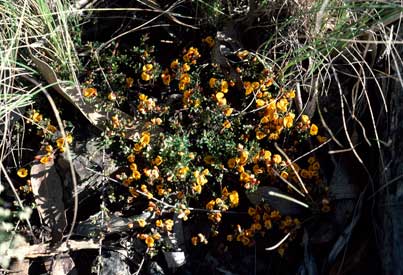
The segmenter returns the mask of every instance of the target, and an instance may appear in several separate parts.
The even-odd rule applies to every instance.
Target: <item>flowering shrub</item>
[[[192,245],[206,244],[211,237],[221,235],[229,242],[237,242],[246,246],[252,246],[257,238],[268,236],[273,240],[280,240],[286,233],[293,239],[305,216],[291,217],[274,208],[268,198],[252,203],[247,196],[259,192],[259,187],[274,187],[283,193],[275,193],[291,204],[302,199],[304,207],[317,208],[324,212],[329,211],[326,189],[321,178],[319,161],[311,156],[306,163],[291,161],[309,149],[309,144],[319,144],[325,142],[325,138],[318,135],[320,130],[306,114],[298,115],[293,108],[293,100],[296,96],[295,90],[283,84],[273,68],[262,65],[253,54],[245,50],[237,52],[236,75],[229,74],[224,67],[209,62],[209,53],[216,41],[210,36],[203,39],[201,45],[184,49],[182,55],[163,61],[159,61],[155,49],[147,45],[144,38],[140,45],[129,51],[106,54],[97,61],[91,61],[83,82],[82,93],[84,99],[90,103],[96,97],[104,99],[98,107],[107,110],[112,114],[103,134],[104,142],[113,149],[121,167],[116,175],[116,179],[127,188],[127,204],[128,208],[136,200],[147,200],[147,207],[143,210],[154,213],[150,219],[138,219],[135,224],[127,224],[152,252],[158,247],[166,247],[165,238],[171,234],[175,219],[189,220],[196,216],[209,223],[209,231],[193,232]],[[30,112],[30,121],[37,125],[44,139],[43,146],[44,154],[38,157],[39,162],[46,163],[55,151],[63,152],[65,142],[72,143],[72,135],[68,135],[66,141],[57,134],[57,129],[35,109]],[[228,223],[225,218],[226,213],[238,213],[244,217],[235,223]],[[132,114],[133,120],[129,121],[113,113],[116,107]],[[23,179],[29,172],[22,167],[16,174]],[[280,254],[284,253],[286,242],[278,248]],[[133,128],[139,129],[135,134],[126,134]]]
[[[318,135],[318,126],[312,122],[308,116],[296,114],[292,106],[296,94],[292,87],[285,87],[278,81],[274,70],[259,63],[252,53],[245,50],[237,52],[237,79],[232,78],[219,66],[211,63],[205,58],[215,43],[210,35],[202,40],[201,50],[195,47],[184,49],[182,56],[174,57],[167,65],[159,64],[153,48],[142,43],[140,47],[125,55],[131,62],[129,72],[117,79],[118,86],[102,94],[92,92],[106,87],[96,87],[95,75],[86,82],[89,86],[83,89],[83,95],[89,99],[94,96],[105,96],[114,106],[128,103],[134,116],[144,123],[142,131],[136,136],[128,140],[122,134],[129,123],[122,123],[118,117],[112,117],[105,137],[121,144],[122,171],[117,177],[128,189],[128,203],[141,196],[149,200],[148,210],[156,213],[155,219],[148,221],[138,221],[142,229],[138,236],[150,249],[164,243],[162,236],[169,234],[174,224],[172,212],[176,212],[176,217],[185,220],[191,218],[193,213],[203,211],[211,224],[209,232],[195,232],[191,242],[195,245],[209,242],[207,237],[219,234],[221,226],[226,228],[225,237],[228,241],[237,241],[247,246],[254,244],[254,236],[269,234],[280,237],[282,233],[295,232],[300,226],[300,217],[284,216],[267,201],[254,205],[250,203],[244,193],[255,192],[259,186],[275,186],[291,196],[309,195],[311,207],[315,207],[315,198],[323,211],[329,211],[329,206],[326,199],[326,190],[321,181],[319,162],[311,156],[305,169],[290,160],[302,154],[310,142],[323,143],[326,139]],[[231,210],[248,213],[250,218],[245,224],[221,225],[224,215]],[[116,76],[118,66],[111,64],[108,70]],[[284,245],[279,248],[280,253],[284,253]],[[281,150],[276,149],[277,144],[281,144]]]

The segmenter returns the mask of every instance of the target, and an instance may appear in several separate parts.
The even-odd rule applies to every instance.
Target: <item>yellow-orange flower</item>
[[[320,144],[321,144],[327,141],[327,138],[324,136],[317,135],[317,139]]]
[[[244,236],[242,236],[241,239],[242,244],[246,246],[250,244],[250,239],[248,237]]]
[[[270,160],[270,159],[272,155],[272,153],[270,151],[266,150],[265,149],[263,156],[264,160]]]
[[[194,246],[196,246],[198,244],[198,240],[199,241],[197,236],[195,236],[191,238],[191,241]]]
[[[232,191],[229,195],[230,205],[231,207],[235,207],[238,206],[239,202],[239,197],[238,192],[234,190],[235,191]]]
[[[251,207],[249,207],[248,210],[248,215],[253,216],[256,214],[256,209]]]
[[[287,179],[289,174],[285,171],[282,171],[280,175],[282,178]]]
[[[168,71],[166,69],[161,75],[162,80],[164,84],[164,85],[168,86],[169,85],[171,81],[171,77]]]
[[[97,96],[97,92],[96,88],[84,88],[82,92],[85,98],[86,97],[93,97]]]
[[[260,166],[256,164],[255,166],[254,164],[253,170],[254,174],[258,175],[256,174],[262,174],[264,172],[262,168],[260,167],[258,167]]]
[[[215,223],[219,223],[220,222],[222,218],[222,214],[218,212],[213,213],[209,214],[208,219],[209,217],[209,220]]]
[[[224,115],[226,116],[230,116],[232,114],[233,110],[233,108],[226,108],[224,111]]]
[[[250,175],[248,173],[244,172],[243,171],[240,175],[240,181],[243,182],[249,182],[250,180]]]
[[[296,95],[295,90],[291,90],[289,91],[288,91],[287,95],[286,93],[287,98],[292,99],[294,99]]]
[[[152,77],[152,75],[151,75],[146,72],[142,72],[141,77],[141,79],[145,81],[149,81]]]
[[[310,178],[310,174],[308,170],[304,169],[302,169],[301,172],[301,177],[306,178]]]
[[[283,98],[279,100],[276,105],[277,109],[281,112],[285,112],[287,111],[288,103],[287,99]]]
[[[45,146],[45,150],[47,153],[51,153],[53,151],[53,147],[51,145],[47,145]]]
[[[186,176],[187,172],[189,171],[189,167],[185,166],[187,167],[183,167],[179,168],[177,173],[179,177],[183,177],[182,178]]]
[[[117,97],[116,94],[117,93],[111,92],[108,94],[108,100],[113,101],[115,101]]]
[[[141,178],[141,174],[138,170],[134,170],[133,172],[132,170],[132,176],[134,180],[139,180]]]
[[[137,171],[137,164],[133,163],[131,163],[129,167],[130,167],[130,170],[135,171]]]
[[[204,162],[207,164],[213,164],[214,162],[214,157],[210,155],[208,155],[204,157]]]
[[[212,200],[206,204],[206,209],[211,210],[215,209],[214,208],[215,202],[215,200]]]
[[[146,101],[148,98],[148,96],[144,95],[146,94],[140,93],[139,96],[139,100],[142,101]]]
[[[160,220],[156,220],[155,225],[156,223],[156,226],[161,228],[164,227],[164,222],[163,224],[162,220],[158,219]]]
[[[215,97],[218,102],[220,102],[224,97],[225,96],[224,93],[220,92],[219,92],[217,93],[216,93]]]
[[[224,120],[223,127],[227,129],[231,128],[231,122],[227,120],[225,122]]]
[[[147,224],[147,222],[143,219],[138,219],[137,221],[140,227],[145,227]]]
[[[129,191],[131,195],[135,198],[136,198],[140,195],[139,194],[136,189],[137,188],[132,187],[129,187]]]
[[[153,161],[153,164],[157,166],[159,166],[162,162],[163,161],[162,157],[158,155]]]
[[[263,132],[259,130],[257,131],[256,132],[256,139],[261,140],[265,137],[266,137],[266,134]]]
[[[237,167],[237,170],[239,173],[243,173],[245,170],[243,165],[241,165]]]
[[[279,154],[275,154],[274,156],[273,154],[272,161],[276,164],[280,164],[282,160],[281,156]]]
[[[264,221],[264,227],[267,229],[271,229],[272,227],[272,223],[270,219],[268,219]]]
[[[162,123],[162,119],[160,118],[152,118],[151,121],[153,125],[161,125]]]
[[[189,64],[188,63],[184,63],[182,66],[182,70],[185,72],[188,72],[191,68]]]
[[[28,170],[25,168],[20,168],[19,170],[18,168],[17,174],[20,178],[24,178],[27,177],[28,174]]]
[[[210,77],[209,84],[210,88],[214,88],[217,81],[217,79],[213,77],[211,79]]]
[[[173,220],[169,219],[165,220],[165,223],[164,223],[167,230],[170,231],[172,230],[174,224]]]
[[[244,150],[243,150],[240,155],[239,160],[240,164],[242,165],[246,164],[247,160],[248,160],[249,152]]]
[[[260,231],[262,229],[262,225],[260,223],[256,222],[257,223],[252,224],[253,228],[258,231]]]
[[[127,156],[127,160],[129,163],[133,163],[135,160],[135,156],[133,154],[129,154],[131,155]]]
[[[244,81],[245,95],[249,95],[250,94],[254,91],[253,87],[249,81],[246,81],[245,83]]]
[[[202,190],[202,186],[198,184],[194,184],[196,185],[193,185],[192,190],[193,188],[194,192],[200,194]]]
[[[196,182],[197,184],[202,186],[205,185],[208,181],[205,176],[206,175],[208,174],[208,170],[207,169],[207,174],[201,173],[199,171],[195,171],[193,174],[196,180]]]
[[[275,210],[270,213],[270,218],[274,220],[279,220],[281,217],[280,212],[277,210]]]
[[[260,85],[259,82],[255,81],[256,82],[252,82],[252,84],[251,84],[253,89],[255,90],[259,89]]]
[[[309,124],[310,122],[310,120],[308,116],[304,114],[304,115],[301,116],[301,122],[304,124]]]
[[[176,59],[172,61],[170,65],[170,68],[174,70],[178,68],[179,64],[179,63],[178,59]]]
[[[277,133],[270,133],[269,138],[269,140],[278,140],[279,138],[279,134]]]
[[[222,80],[220,84],[220,91],[223,93],[227,93],[228,91],[228,82],[226,80]]]
[[[237,162],[235,158],[230,158],[227,162],[227,164],[230,169],[234,168],[237,164]]]
[[[199,233],[198,236],[201,243],[207,244],[208,243],[207,239],[203,234]]]
[[[221,192],[222,193],[222,197],[224,198],[228,197],[229,193],[227,187],[224,187]]]
[[[132,77],[128,77],[127,79],[126,77],[126,85],[129,89],[130,88],[133,86],[134,80]]]
[[[142,149],[143,148],[141,144],[140,143],[136,143],[133,148],[134,151],[136,152],[140,152]]]
[[[152,70],[153,69],[153,65],[149,63],[144,65],[143,64],[142,71],[144,72],[148,72]]]
[[[212,36],[207,36],[206,38],[202,39],[202,42],[206,43],[208,46],[208,47],[212,48],[215,44],[215,42]]]
[[[140,139],[140,143],[144,148],[144,146],[149,144],[150,142],[150,138],[151,136],[149,132],[143,132],[141,137]]]
[[[183,59],[184,61],[189,63],[190,62],[193,64],[195,64],[197,59],[201,57],[201,55],[199,53],[197,48],[191,47],[190,47],[186,54],[183,57]]]
[[[312,124],[310,130],[310,135],[314,136],[318,134],[318,127],[314,124]]]
[[[150,248],[154,246],[154,238],[151,236],[147,236],[145,240],[145,242],[147,246],[148,247]]]
[[[37,123],[41,121],[43,118],[43,116],[38,112],[34,112],[32,116],[32,120]]]
[[[42,158],[41,156],[40,162],[43,164],[45,164],[49,162],[49,160],[50,162],[52,158],[48,156],[43,156]]]
[[[180,76],[179,89],[181,90],[185,90],[188,84],[190,83],[191,79],[189,74],[185,73]]]
[[[46,129],[52,133],[56,133],[57,132],[57,128],[54,126],[50,124],[48,124]]]
[[[266,103],[266,101],[262,99],[257,99],[256,102],[256,107],[258,108],[263,107]]]
[[[283,122],[284,127],[289,128],[291,128],[293,125],[294,120],[295,116],[295,114],[291,113],[289,113],[284,117]]]
[[[313,164],[316,160],[315,156],[310,156],[312,157],[309,157],[307,161],[309,164]]]
[[[249,51],[245,50],[244,50],[237,52],[238,59],[239,58],[242,60],[246,58],[249,54]]]

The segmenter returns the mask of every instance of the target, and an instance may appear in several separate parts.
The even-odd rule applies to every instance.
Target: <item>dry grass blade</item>
[[[285,159],[286,157],[287,163],[288,163],[295,174],[300,184],[303,189],[303,190],[306,194],[310,194],[309,193],[299,174],[296,170],[294,166],[293,167],[292,162],[284,151],[279,147],[277,143],[275,143],[275,148],[282,154]]]
[[[274,250],[281,246],[286,240],[290,237],[291,233],[287,233],[285,237],[282,238],[279,242],[274,245],[270,247],[266,248],[266,250],[271,251],[269,250]]]
[[[280,198],[297,204],[302,206],[306,208],[309,208],[309,205],[287,195],[282,194],[277,192],[271,191],[270,191],[267,193],[271,196]]]

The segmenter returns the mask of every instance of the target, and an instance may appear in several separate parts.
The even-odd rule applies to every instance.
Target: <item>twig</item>
[[[31,259],[41,257],[45,257],[54,256],[63,253],[71,251],[75,251],[87,249],[98,249],[99,244],[96,243],[92,240],[87,241],[83,241],[69,240],[69,242],[63,242],[59,247],[53,248],[48,244],[37,244],[29,246],[25,246],[17,248],[14,256],[20,255],[24,255],[25,258],[29,258]]]
[[[143,266],[145,261],[145,257],[143,257],[141,262],[140,262],[138,270],[134,273],[132,274],[136,275],[139,275],[141,270]],[[148,252],[148,249],[147,250]]]

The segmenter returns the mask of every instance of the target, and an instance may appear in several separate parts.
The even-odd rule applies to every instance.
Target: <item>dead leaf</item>
[[[52,160],[45,164],[40,163],[34,164],[31,168],[31,179],[32,189],[39,214],[43,224],[49,227],[51,231],[52,242],[56,243],[62,239],[63,232],[67,224],[63,199],[63,184],[61,179],[55,168],[54,161]]]
[[[114,109],[113,111],[107,111],[103,108],[98,108],[95,106],[102,106],[102,101],[95,97],[91,103],[85,101],[80,90],[80,87],[75,86],[63,87],[55,72],[48,64],[37,57],[31,51],[29,47],[30,57],[35,64],[38,70],[48,83],[62,96],[81,112],[89,121],[93,125],[99,129],[104,130],[106,125],[111,122],[111,116],[117,116],[122,123],[127,121],[126,126],[125,137],[130,139],[132,137],[138,132],[140,127],[134,127],[134,125],[144,125],[136,122],[134,118],[118,109]]]

